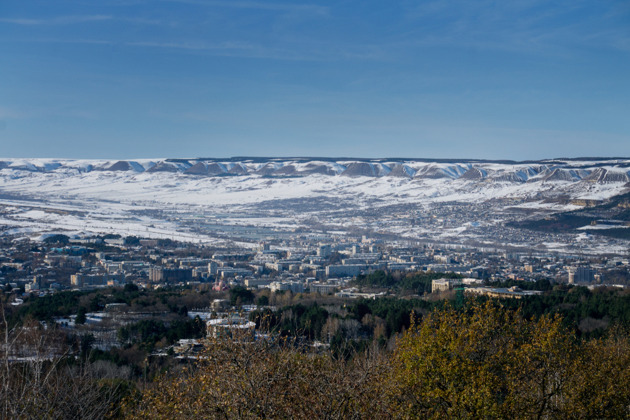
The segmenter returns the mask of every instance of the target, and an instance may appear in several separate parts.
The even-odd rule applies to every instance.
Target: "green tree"
[[[266,295],[260,295],[256,300],[256,304],[259,306],[265,306],[269,305],[269,297]]]
[[[253,292],[241,286],[235,286],[229,290],[230,296],[230,302],[232,305],[236,305],[238,300],[242,303],[252,303],[254,299],[254,295]]]
[[[60,234],[56,234],[45,238],[43,242],[46,244],[58,244],[65,245],[69,243],[69,237],[66,235]]]
[[[82,306],[78,308],[77,314],[75,319],[75,323],[81,325],[81,324],[85,324],[86,320],[86,308]]]

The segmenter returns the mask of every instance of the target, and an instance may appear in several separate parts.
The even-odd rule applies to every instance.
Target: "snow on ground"
[[[180,172],[146,172],[164,159],[129,161],[129,171],[94,170],[115,166],[119,161],[44,159],[1,159],[0,172],[0,227],[11,233],[31,233],[57,231],[107,233],[208,242],[221,240],[208,233],[191,232],[195,222],[190,215],[197,215],[199,222],[239,226],[256,226],[270,229],[291,230],[300,225],[307,226],[310,220],[326,221],[331,226],[364,228],[368,224],[374,230],[411,237],[433,235],[451,238],[466,234],[470,230],[504,223],[500,211],[514,209],[554,212],[574,210],[580,207],[569,203],[573,199],[604,200],[629,190],[625,182],[545,181],[544,177],[558,167],[573,168],[585,177],[599,167],[618,174],[627,173],[628,159],[605,162],[563,161],[512,164],[487,162],[479,163],[394,162],[374,161],[368,165],[377,177],[340,175],[354,161],[303,161],[278,159],[268,162],[219,162],[226,170],[239,165],[251,172],[267,166],[273,170],[293,166],[297,172],[308,170],[309,165],[323,165],[337,175],[315,174],[306,176],[272,177],[253,174],[238,176],[195,176],[182,173],[181,168],[190,167],[178,161]],[[369,211],[392,205],[410,205],[409,209],[429,214],[435,207],[449,203],[463,205],[492,203],[486,220],[477,221],[475,226],[465,220],[454,226],[409,226],[407,219],[400,220],[385,211],[376,222],[361,216],[346,216],[344,210]],[[414,176],[386,176],[394,165],[405,165],[404,173]],[[479,178],[467,179],[465,173],[472,168],[477,168]],[[326,200],[311,209],[308,200]],[[549,249],[561,249],[565,244],[548,243]],[[322,210],[339,210],[336,215],[322,214]],[[284,205],[290,202],[297,204],[289,209]]]
[[[623,225],[603,224],[600,224],[596,225],[587,225],[576,229],[581,230],[602,230],[626,228],[630,228],[630,226]]]
[[[322,175],[287,178],[269,178],[256,175],[217,177],[197,177],[178,173],[156,172],[118,172],[96,171],[81,173],[67,170],[50,172],[32,172],[3,169],[0,173],[0,191],[17,193],[42,194],[62,202],[66,199],[96,200],[101,204],[107,200],[124,203],[159,204],[177,205],[230,206],[250,205],[267,201],[313,197],[355,196],[361,198],[396,199],[398,203],[423,201],[440,202],[480,202],[498,198],[532,199],[542,195],[557,196],[565,192],[573,198],[602,200],[627,190],[623,183],[610,183],[606,184],[561,182],[555,183],[529,182],[481,182],[477,180],[454,179],[450,177],[418,179],[387,177],[353,177]],[[558,210],[558,204],[548,203],[538,200],[537,206]]]

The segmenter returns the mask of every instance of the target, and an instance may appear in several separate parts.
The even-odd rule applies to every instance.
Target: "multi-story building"
[[[462,279],[451,279],[441,278],[443,279],[432,280],[432,293],[447,291],[453,289],[453,287],[462,284]]]

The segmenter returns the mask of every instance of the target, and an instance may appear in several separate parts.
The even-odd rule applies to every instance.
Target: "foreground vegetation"
[[[290,341],[214,341],[203,356],[193,366],[161,377],[140,393],[126,400],[123,415],[132,418],[461,418],[623,418],[630,415],[630,342],[625,334],[614,330],[605,338],[582,341],[564,327],[559,317],[544,316],[536,320],[527,320],[519,313],[488,303],[473,305],[463,312],[447,307],[432,313],[419,325],[414,325],[400,337],[392,353],[375,346],[347,358],[334,356],[328,352],[313,354]]]
[[[630,416],[630,341],[630,295],[624,291],[603,288],[593,292],[585,288],[545,284],[534,285],[546,293],[521,300],[492,300],[452,295],[450,299],[388,298],[348,301],[329,296],[276,294],[235,289],[222,295],[185,290],[142,291],[134,287],[80,293],[72,292],[28,300],[20,307],[4,307],[0,331],[3,340],[0,379],[1,418],[443,418],[622,418]],[[196,359],[181,360],[150,355],[164,350],[178,339],[205,336],[202,323],[187,316],[187,308],[202,307],[217,297],[240,303],[273,304],[277,308],[261,308],[248,314],[265,336],[254,341],[244,338],[210,339]],[[143,320],[120,327],[117,334],[122,346],[108,351],[94,349],[88,336],[74,336],[50,322],[51,316],[81,315],[110,303],[126,303],[130,310],[154,311],[164,318]],[[412,284],[414,289],[429,280],[418,276],[391,277],[378,274],[360,281]],[[26,344],[37,353],[21,359],[8,350]]]

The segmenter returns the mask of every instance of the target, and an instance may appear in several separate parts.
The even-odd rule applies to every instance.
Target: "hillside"
[[[236,239],[248,242],[300,232],[351,234],[463,244],[474,246],[532,246],[557,251],[569,251],[576,238],[581,238],[581,247],[591,252],[623,252],[626,243],[590,241],[584,233],[604,229],[584,227],[599,217],[593,212],[630,190],[630,159],[555,159],[523,162],[467,160],[315,158],[242,158],[225,159],[89,160],[52,159],[0,159],[0,225],[5,233],[33,235],[62,231],[72,234],[113,233],[172,238],[186,241],[216,242]],[[568,212],[560,221],[571,226],[570,230],[553,228],[554,223],[540,222]],[[538,224],[551,234],[571,234],[561,239],[527,232]],[[610,237],[625,238],[626,226],[621,222],[607,233]],[[606,220],[623,220],[623,210],[617,218],[611,209]]]

